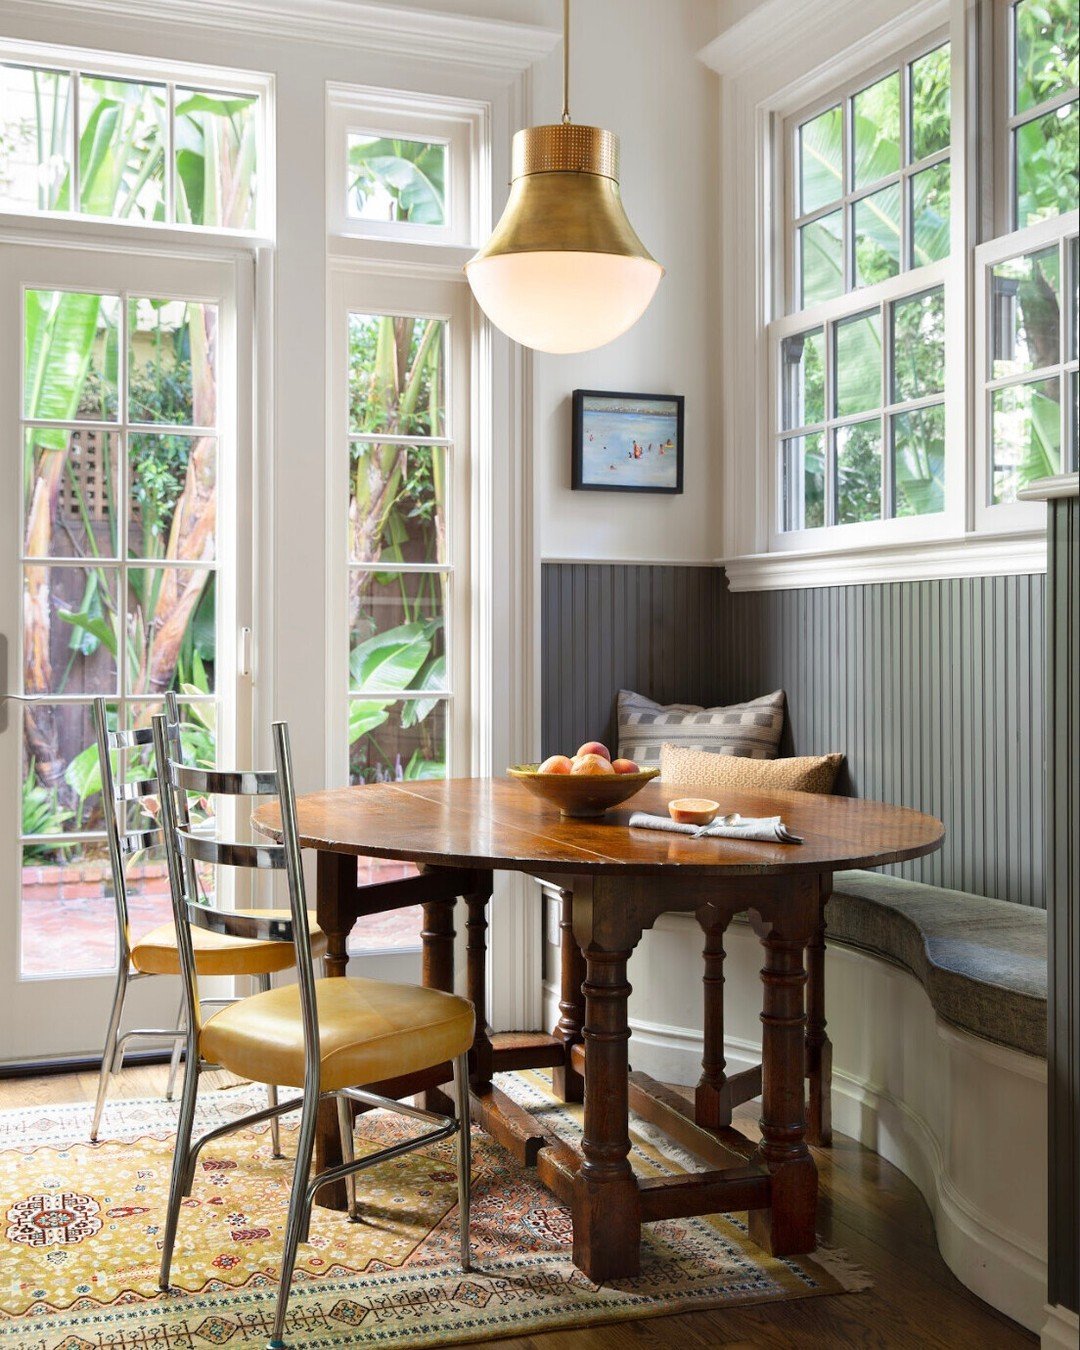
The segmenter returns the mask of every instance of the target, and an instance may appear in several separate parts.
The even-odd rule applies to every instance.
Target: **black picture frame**
[[[685,400],[684,395],[631,393],[599,390],[577,389],[572,392],[572,461],[571,488],[579,491],[624,492],[676,495],[683,493]],[[647,416],[647,404],[675,405],[674,466],[674,483],[670,485],[654,483],[606,482],[587,466],[585,453],[588,430],[586,423],[588,412],[599,410],[587,408],[587,400],[603,399],[642,405],[642,416]],[[612,459],[605,472],[616,473],[627,465],[620,451],[619,460]],[[639,457],[643,459],[655,453],[662,455],[669,450],[665,441],[654,453],[651,442],[647,451],[643,449]],[[639,446],[634,437],[632,454],[638,455]]]

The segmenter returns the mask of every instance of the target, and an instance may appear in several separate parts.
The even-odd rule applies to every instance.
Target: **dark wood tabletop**
[[[670,876],[688,868],[695,877],[784,874],[879,866],[925,855],[939,847],[945,831],[939,820],[907,808],[852,798],[792,792],[724,792],[720,810],[752,817],[780,815],[789,830],[805,839],[801,846],[678,835],[627,827],[636,810],[666,816],[669,799],[700,794],[700,789],[657,782],[650,783],[628,804],[594,820],[567,819],[509,778],[463,778],[348,787],[303,794],[297,802],[300,839],[304,848],[409,861],[428,866],[522,870],[555,875],[609,874]],[[276,804],[260,808],[252,818],[262,832],[275,835],[279,819]]]

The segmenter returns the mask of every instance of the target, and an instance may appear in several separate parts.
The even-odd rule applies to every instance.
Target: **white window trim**
[[[1068,359],[1068,324],[1071,317],[1073,283],[1067,242],[1080,231],[1080,211],[1075,211],[1033,224],[1024,229],[979,245],[974,252],[975,373],[974,410],[975,481],[974,486],[975,524],[979,532],[1045,527],[1046,511],[1040,500],[1021,497],[1015,502],[996,504],[991,503],[991,402],[992,370],[990,290],[993,266],[1007,259],[1056,245],[1063,257],[1060,279],[1059,350],[1066,359],[1050,368],[1048,378],[1058,378],[1062,392],[1060,452],[1063,458],[1068,452],[1069,420],[1068,372],[1078,370],[1077,358]],[[1019,384],[1038,377],[1038,372],[1030,372]],[[1060,472],[1067,473],[1067,466],[1062,463]]]
[[[70,223],[116,239],[116,232],[146,232],[147,239],[193,243],[213,241],[235,245],[239,240],[253,245],[274,239],[276,199],[274,137],[274,77],[270,74],[82,48],[0,38],[0,63],[14,63],[119,79],[165,84],[169,89],[170,120],[166,153],[166,187],[173,181],[172,148],[172,89],[177,86],[258,96],[260,103],[257,162],[256,222],[254,228],[237,230],[169,222],[131,221],[93,216],[80,212],[15,212],[0,205],[0,222],[41,229],[50,222]]]
[[[398,241],[408,245],[410,258],[416,245],[453,245],[473,250],[490,228],[490,196],[480,191],[480,184],[489,180],[487,160],[490,137],[490,109],[487,104],[468,100],[414,94],[402,91],[351,86],[328,84],[327,141],[328,234],[333,238]],[[348,136],[355,132],[445,143],[448,147],[447,220],[444,225],[370,221],[350,216],[347,208],[346,173]]]
[[[881,538],[872,545],[835,541],[830,548],[772,550],[776,503],[773,357],[767,328],[784,290],[786,166],[771,150],[787,119],[818,100],[827,107],[835,92],[893,57],[947,23],[952,52],[954,100],[952,107],[952,261],[957,270],[968,357],[959,405],[947,389],[946,402],[960,407],[970,428],[976,379],[974,344],[973,248],[996,229],[995,212],[977,191],[969,163],[991,174],[999,193],[1003,137],[998,126],[1001,101],[991,99],[988,82],[968,75],[973,59],[999,76],[1002,63],[993,61],[993,31],[1004,0],[925,0],[910,6],[897,0],[822,0],[811,12],[797,13],[781,0],[767,0],[700,51],[700,59],[721,76],[721,170],[734,217],[721,244],[723,291],[721,371],[723,396],[722,453],[725,493],[721,506],[723,553],[715,560],[726,567],[732,589],[788,588],[878,581],[1042,572],[1046,567],[1045,515],[1034,528],[1017,523],[1009,533],[976,533],[974,460],[967,463],[962,523],[951,533],[916,541]],[[844,32],[850,42],[838,56],[835,51],[835,33]]]

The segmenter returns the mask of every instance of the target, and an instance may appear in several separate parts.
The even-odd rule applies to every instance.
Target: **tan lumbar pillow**
[[[831,794],[844,755],[838,753],[816,756],[802,756],[768,760],[753,759],[686,748],[664,742],[660,754],[661,781],[689,785],[699,788],[758,791],[784,790]]]

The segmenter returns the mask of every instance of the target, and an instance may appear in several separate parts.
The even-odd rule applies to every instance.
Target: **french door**
[[[104,695],[115,726],[144,727],[171,688],[180,698],[185,755],[196,763],[239,762],[250,745],[250,683],[237,667],[237,632],[251,623],[249,377],[250,262],[241,258],[197,260],[157,252],[0,244],[0,674],[0,712],[0,1062],[24,1062],[100,1053],[115,971],[117,933],[91,713],[91,699]],[[161,850],[152,850],[128,862],[131,936],[172,918]],[[178,982],[154,977],[132,987],[128,1025],[170,1025],[178,999]],[[117,772],[134,779],[150,765],[131,751]]]

